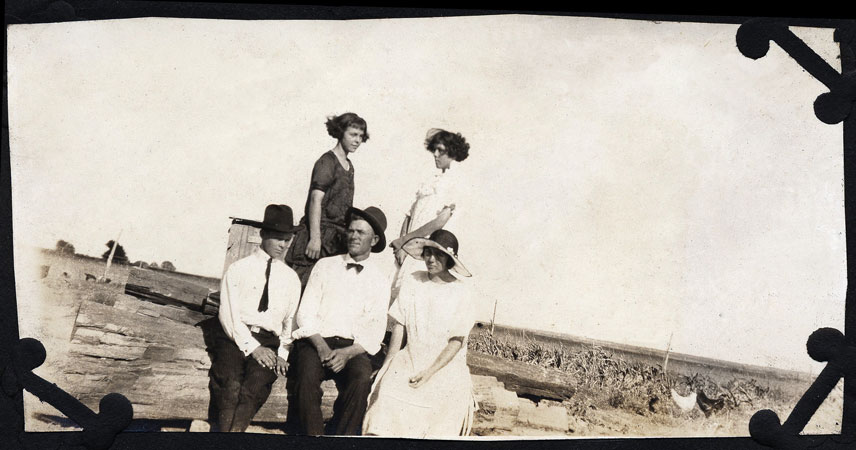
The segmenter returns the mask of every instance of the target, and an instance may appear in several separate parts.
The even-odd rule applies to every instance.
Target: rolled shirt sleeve
[[[252,335],[249,329],[240,319],[239,305],[233,305],[233,298],[239,294],[240,287],[236,278],[230,269],[227,271],[221,282],[220,304],[218,314],[218,318],[226,335],[232,339],[245,356],[249,356],[260,344]]]
[[[300,298],[300,284],[299,279],[296,274],[292,273],[291,281],[285,290],[286,299],[288,302],[288,311],[282,323],[282,331],[280,334],[280,344],[277,350],[277,355],[286,360],[292,347],[293,340],[292,335],[295,326],[296,314]]]

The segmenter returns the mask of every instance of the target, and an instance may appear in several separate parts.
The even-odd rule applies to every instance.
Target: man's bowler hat
[[[386,247],[385,233],[384,235],[387,225],[387,220],[384,214],[378,207],[371,206],[364,209],[352,208],[349,211],[349,216],[347,222],[350,223],[354,214],[366,220],[371,226],[376,234],[379,238],[378,243],[373,246],[371,251],[375,253],[380,253]]]

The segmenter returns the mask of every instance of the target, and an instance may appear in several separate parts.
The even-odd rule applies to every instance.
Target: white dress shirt
[[[295,339],[307,338],[318,333],[322,337],[338,337],[352,339],[370,354],[374,354],[378,352],[386,330],[388,308],[393,270],[393,265],[374,255],[357,263],[364,267],[359,273],[354,269],[347,269],[347,265],[355,262],[348,254],[321,258],[313,268],[307,283],[296,318],[297,329],[292,333]]]
[[[296,273],[282,261],[276,259],[272,260],[268,288],[268,310],[261,312],[257,310],[265,285],[265,276],[269,255],[260,248],[250,255],[235,262],[229,266],[221,282],[220,303],[218,317],[225,332],[247,357],[261,344],[251,334],[250,327],[256,327],[270,331],[280,337],[280,345],[277,351],[278,357],[287,358],[292,342],[291,336],[295,313],[299,303],[301,286],[300,281]]]

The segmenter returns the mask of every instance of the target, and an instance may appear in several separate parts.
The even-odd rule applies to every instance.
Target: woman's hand
[[[402,264],[406,256],[406,252],[402,248],[404,243],[401,238],[399,238],[392,241],[389,246],[394,250],[394,254],[396,263],[399,268]]]
[[[305,254],[308,258],[313,259],[319,259],[321,250],[321,242],[320,238],[310,238],[310,239],[305,250]]]
[[[395,251],[395,259],[398,266],[401,266],[407,255],[407,254],[403,249],[399,249]]]
[[[275,371],[278,375],[282,376],[286,376],[288,367],[288,364],[286,360],[279,356],[277,356],[276,359],[276,366]]]
[[[412,388],[418,388],[425,384],[430,379],[433,374],[427,371],[422,371],[409,378],[409,386]]]

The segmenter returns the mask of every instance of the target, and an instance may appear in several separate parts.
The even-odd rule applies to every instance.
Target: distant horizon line
[[[666,350],[656,348],[643,345],[629,344],[579,336],[556,331],[542,330],[519,326],[504,324],[497,322],[493,325],[500,330],[526,332],[533,334],[533,339],[540,337],[549,340],[567,341],[573,343],[603,347],[621,352],[636,353],[644,356],[665,358]],[[731,368],[748,372],[767,373],[771,372],[775,375],[792,379],[803,379],[807,377],[812,378],[815,374],[811,371],[792,369],[770,365],[765,366],[673,351],[668,351],[669,357],[688,363],[707,365],[720,368]],[[485,329],[490,327],[490,321],[476,320],[476,327]]]

